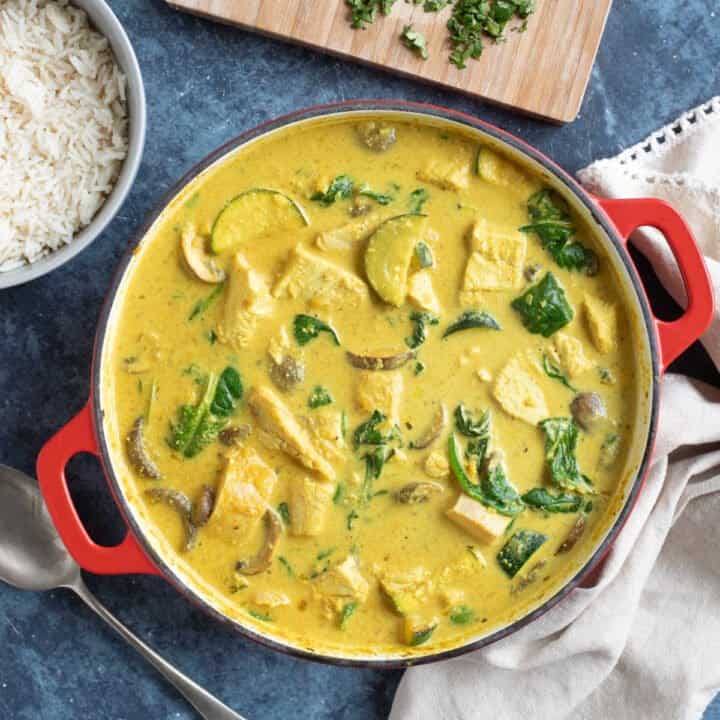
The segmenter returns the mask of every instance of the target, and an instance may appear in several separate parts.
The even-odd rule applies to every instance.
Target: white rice
[[[30,262],[70,242],[75,234],[90,223],[114,185],[127,152],[127,118],[124,75],[120,72],[106,39],[89,27],[87,13],[63,0],[0,0],[0,273]]]

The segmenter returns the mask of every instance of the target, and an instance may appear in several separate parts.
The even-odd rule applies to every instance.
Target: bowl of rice
[[[146,110],[143,82],[135,53],[119,20],[103,0],[1,0],[0,5],[0,289],[22,284],[48,273],[76,256],[102,232],[121,206],[132,185],[140,163],[145,140]]]

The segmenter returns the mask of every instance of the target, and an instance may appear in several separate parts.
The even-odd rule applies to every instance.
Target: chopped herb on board
[[[378,11],[383,15],[389,15],[396,0],[345,0],[350,10],[350,15],[351,27],[358,29],[365,29],[368,24],[372,24],[376,18]]]
[[[405,25],[401,34],[401,38],[406,47],[413,51],[423,59],[427,59],[428,57],[427,41],[423,33],[412,29],[412,25]]]

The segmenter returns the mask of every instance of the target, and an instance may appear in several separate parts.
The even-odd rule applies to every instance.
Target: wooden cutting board
[[[449,46],[446,24],[450,13],[450,6],[440,13],[425,13],[421,6],[399,0],[388,17],[381,16],[365,31],[350,28],[345,0],[165,0],[173,7],[315,48],[336,55],[451,88],[476,97],[559,122],[573,121],[579,111],[612,0],[537,0],[537,12],[530,18],[526,33],[507,32],[507,42],[496,45],[489,42],[480,60],[469,60],[467,69],[459,70],[448,62]],[[399,37],[404,25],[409,24],[426,35],[431,58],[423,61],[401,43]]]

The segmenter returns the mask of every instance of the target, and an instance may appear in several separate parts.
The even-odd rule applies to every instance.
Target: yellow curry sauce
[[[161,216],[136,254],[111,325],[103,366],[103,400],[113,463],[132,506],[164,558],[220,611],[299,647],[348,655],[421,653],[458,645],[509,622],[557,590],[588,556],[616,513],[634,463],[635,430],[647,376],[636,330],[612,264],[560,198],[507,159],[455,127],[385,116],[382,122],[352,116],[283,130],[237,151],[196,179]]]

